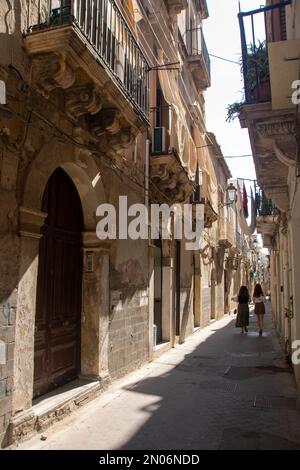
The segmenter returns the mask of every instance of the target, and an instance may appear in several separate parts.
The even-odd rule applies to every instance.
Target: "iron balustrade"
[[[38,0],[38,23],[29,28],[28,32],[71,24],[75,24],[95,50],[103,66],[108,70],[127,97],[148,121],[149,66],[145,57],[131,30],[134,26],[129,26],[123,15],[114,0]]]
[[[259,216],[269,216],[276,215],[278,214],[278,210],[271,199],[266,196],[263,190],[257,190],[255,199],[256,201],[256,215]]]
[[[193,56],[202,56],[205,64],[210,82],[211,76],[211,67],[209,54],[203,33],[202,28],[198,27],[199,28],[193,28],[186,31],[187,39],[187,49],[188,55]]]
[[[242,69],[244,81],[245,101],[247,104],[259,102],[271,101],[271,95],[269,71],[267,43],[284,40],[286,39],[285,7],[291,4],[291,0],[283,1],[254,10],[246,12],[240,12],[238,15],[240,29],[242,56]],[[261,27],[260,20],[263,15],[265,30],[265,38],[259,41],[256,34],[255,25],[260,33]],[[249,20],[249,25],[246,24],[246,20]],[[247,39],[250,34],[250,40]]]

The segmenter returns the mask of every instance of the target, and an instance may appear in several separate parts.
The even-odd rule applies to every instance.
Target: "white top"
[[[260,297],[253,297],[253,302],[256,303],[260,303],[265,302],[265,298],[262,294]]]

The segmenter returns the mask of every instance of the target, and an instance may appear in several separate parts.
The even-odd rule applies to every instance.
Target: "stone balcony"
[[[207,19],[209,16],[208,8],[206,0],[195,0],[196,8],[197,10],[200,14],[202,19]]]
[[[233,226],[232,224],[227,217],[221,216],[219,216],[218,240],[218,245],[226,247],[224,248],[229,248],[233,245],[234,241],[233,232]]]
[[[218,219],[218,215],[217,213],[212,206],[212,205],[209,199],[204,197],[205,198],[201,198],[201,203],[204,204],[204,227],[207,228],[211,228],[214,222]]]
[[[268,199],[263,191],[261,191],[256,195],[256,199],[258,202],[256,222],[257,232],[262,235],[264,246],[271,249],[272,245],[273,238],[278,228],[278,224],[280,219],[280,215],[278,210],[274,205],[271,199]]]
[[[196,86],[199,91],[203,91],[211,86],[211,71],[209,54],[207,48],[203,33],[202,28],[195,28],[193,29],[187,30],[186,34],[187,42],[187,62],[189,66]]]
[[[32,77],[32,85],[45,99],[59,91],[64,110],[73,122],[83,128],[91,134],[104,151],[123,149],[129,146],[140,129],[145,130],[148,126],[148,64],[141,50],[116,4],[110,0],[103,0],[106,15],[98,15],[88,0],[71,0],[66,7],[61,1],[60,8],[47,10],[46,16],[41,10],[37,24],[31,26],[24,38],[26,49],[31,59]]]
[[[182,165],[175,149],[172,149],[165,152],[152,153],[150,157],[150,180],[152,184],[152,193],[155,199],[161,202],[181,203],[188,202],[194,188],[193,182],[189,176],[187,170]]]
[[[176,15],[180,13],[182,10],[186,9],[188,5],[188,1],[186,0],[165,0],[166,5],[168,10],[171,15],[176,14]]]
[[[263,216],[257,216],[256,221],[257,233],[261,234],[263,241],[263,246],[266,248],[272,248],[273,240],[273,238],[276,232],[279,218],[279,216],[265,215]]]
[[[290,5],[291,1],[283,1],[279,2],[267,2],[267,6],[248,12],[239,12],[239,18],[241,31],[244,83],[246,103],[240,109],[240,118],[241,126],[248,128],[256,171],[259,186],[264,190],[267,197],[272,199],[278,209],[285,213],[289,210],[289,193],[287,180],[289,172],[295,165],[295,160],[298,146],[299,130],[296,124],[296,107],[292,100],[292,83],[300,77],[298,67],[300,48],[300,39],[287,39],[285,8]],[[261,27],[265,19],[265,33],[266,43],[253,45],[253,37],[257,37],[255,27],[259,28],[260,34],[263,39],[263,33]],[[258,70],[258,57],[264,57],[266,66]],[[247,27],[246,20],[252,24],[252,31]]]
[[[295,157],[297,149],[295,118],[295,109],[273,110],[271,102],[266,103],[246,104],[242,106],[240,114],[240,120],[242,127],[248,127],[249,135],[252,149],[258,184],[264,191],[267,197],[272,199],[277,208],[284,212],[288,211],[289,207],[289,197],[287,180],[290,167],[295,165]]]

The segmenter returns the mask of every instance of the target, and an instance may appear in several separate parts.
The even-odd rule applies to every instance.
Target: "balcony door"
[[[81,240],[81,233],[83,229],[83,221],[81,203],[76,189],[69,177],[62,169],[57,169],[49,179],[43,196],[42,209],[48,215],[41,230],[42,234],[40,241],[37,286],[34,350],[34,397],[41,395],[77,377],[80,369],[80,335],[81,313],[82,265]]]

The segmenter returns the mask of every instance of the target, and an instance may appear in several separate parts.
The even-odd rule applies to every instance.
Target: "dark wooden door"
[[[81,312],[82,268],[81,233],[83,229],[83,221],[81,203],[76,189],[69,177],[62,169],[57,169],[50,178],[47,184],[43,198],[42,209],[48,215],[41,230],[42,236],[40,241],[37,290],[35,329],[34,373],[34,397],[38,396],[73,379],[78,375],[80,364],[80,334]]]

